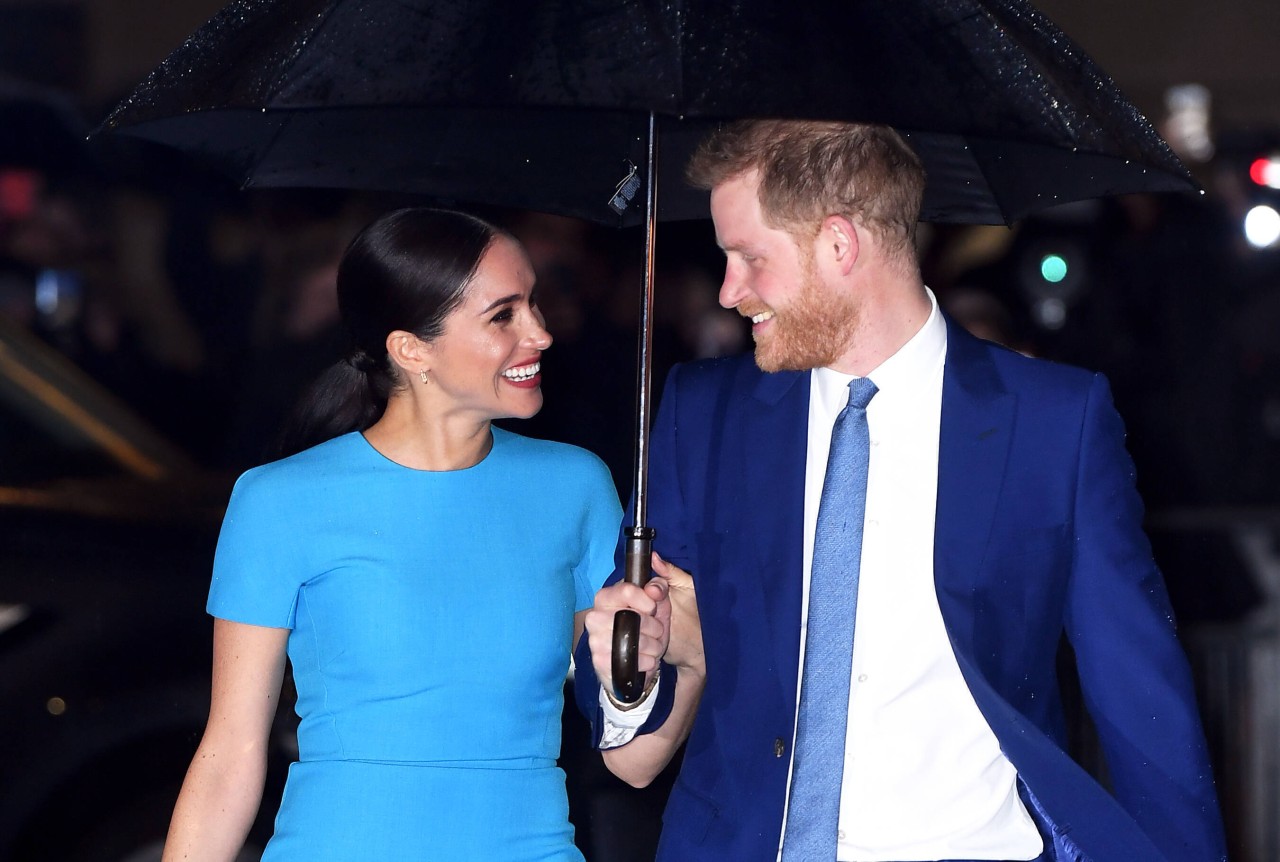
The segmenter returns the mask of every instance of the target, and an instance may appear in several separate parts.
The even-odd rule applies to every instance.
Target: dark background
[[[927,227],[921,233],[926,280],[952,314],[1017,349],[1106,372],[1126,423],[1158,561],[1164,568],[1197,674],[1236,859],[1256,862],[1280,858],[1274,812],[1280,803],[1280,674],[1274,610],[1280,575],[1275,539],[1280,510],[1280,248],[1255,249],[1244,240],[1242,218],[1257,203],[1280,207],[1280,192],[1249,181],[1249,164],[1280,151],[1280,3],[1246,0],[1214,4],[1054,0],[1038,4],[1094,57],[1174,143],[1206,190],[1202,196],[1139,196],[1060,208],[1007,228]],[[171,153],[121,148],[89,165],[73,147],[39,167],[0,164],[0,313],[73,362],[183,450],[214,485],[269,457],[274,431],[298,390],[340,347],[331,285],[337,256],[356,228],[399,199],[323,192],[240,192]],[[630,489],[633,346],[642,246],[640,231],[613,231],[534,213],[488,210],[525,242],[533,257],[555,345],[543,362],[547,408],[519,430],[585,445],[606,459],[624,497]],[[148,0],[0,1],[0,74],[38,87],[72,129],[91,125],[221,3]],[[744,328],[714,305],[721,261],[705,222],[660,227],[656,380],[673,361],[745,348]],[[571,740],[582,728],[570,714],[565,748],[579,830],[597,858],[641,858],[650,840],[663,788],[636,794],[611,781]],[[19,858],[64,858],[42,849],[47,835],[91,819],[113,794],[99,787],[89,804],[66,783],[53,797],[61,818],[47,811]],[[1168,88],[1193,83],[1207,88],[1209,154],[1183,148],[1183,124],[1168,114]],[[22,522],[0,555],[14,560],[86,534],[83,525]],[[171,599],[198,620],[211,534],[206,530],[156,547],[182,546],[193,587]],[[93,528],[91,550],[72,555],[78,569],[138,540],[127,532]],[[117,598],[146,591],[132,561],[110,568]],[[138,741],[109,761],[119,773],[156,758],[157,748]],[[183,765],[199,727],[171,733],[170,762]],[[1052,254],[1063,258],[1068,274],[1058,283],[1042,278],[1039,265]],[[620,811],[637,810],[640,838],[629,838]],[[162,815],[172,800],[161,788],[145,803]],[[174,640],[142,648],[186,655]],[[196,649],[188,663],[207,675],[207,657]],[[1081,756],[1091,757],[1087,726],[1081,725]],[[95,617],[94,629],[109,639],[110,623]],[[118,858],[88,848],[80,858]],[[26,480],[10,468],[2,482]],[[10,646],[0,625],[0,655]]]

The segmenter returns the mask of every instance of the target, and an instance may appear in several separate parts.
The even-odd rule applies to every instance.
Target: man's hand
[[[676,671],[675,679],[663,681],[662,686],[674,681],[669,714],[651,731],[628,738],[619,737],[602,751],[605,764],[615,775],[635,787],[645,787],[663,770],[690,734],[705,685],[706,676],[701,629],[693,579],[690,574],[653,553],[650,565],[655,575],[642,589],[622,582],[598,592],[593,609],[585,615],[594,668],[607,696],[611,690],[612,630],[615,610],[629,608],[641,615],[641,632],[638,663],[640,671],[652,673],[663,660]],[[640,719],[647,723],[651,720],[647,714]]]
[[[696,671],[705,675],[705,658],[694,581],[688,572],[662,559],[658,554],[654,553],[652,563],[654,572],[667,583],[667,598],[671,606],[670,621],[670,635],[665,657],[666,662],[678,668]]]
[[[638,613],[641,619],[637,666],[640,673],[655,671],[669,644],[672,607],[668,594],[669,590],[668,582],[662,577],[654,577],[642,589],[624,581],[601,589],[596,595],[593,607],[586,615],[586,625],[593,664],[598,679],[608,690],[612,690],[612,648],[614,617],[617,610],[629,609]]]
[[[645,673],[655,670],[663,658],[674,667],[706,674],[702,637],[693,579],[689,573],[653,553],[651,563],[655,576],[642,589],[621,581],[597,592],[593,608],[585,617],[593,663],[597,676],[603,685],[612,687],[612,646],[614,615],[618,609],[635,610],[641,617],[638,670]]]

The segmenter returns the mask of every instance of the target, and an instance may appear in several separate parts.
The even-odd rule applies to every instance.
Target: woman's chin
[[[526,403],[512,406],[509,412],[498,418],[506,418],[522,420],[533,418],[543,408],[543,398],[540,390],[534,390],[522,400]]]

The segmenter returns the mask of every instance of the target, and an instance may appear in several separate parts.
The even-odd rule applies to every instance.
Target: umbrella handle
[[[638,671],[640,615],[634,611],[621,609],[615,613],[613,634],[611,667],[615,699],[625,704],[632,704],[640,699],[645,689],[645,675]],[[655,531],[650,528],[640,527],[633,529],[627,540],[623,579],[627,582],[642,587],[649,579],[649,569]]]
[[[615,615],[613,633],[612,670],[614,695],[615,699],[625,704],[631,704],[638,700],[644,688],[644,675],[637,670],[640,617],[634,610],[618,610]]]

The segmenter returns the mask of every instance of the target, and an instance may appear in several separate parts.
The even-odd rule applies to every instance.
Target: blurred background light
[[[1268,205],[1258,205],[1250,209],[1244,220],[1244,230],[1247,241],[1255,248],[1270,248],[1280,241],[1280,212]]]
[[[1088,252],[1073,220],[1083,211],[1056,213],[1044,220],[1036,230],[1044,231],[1040,236],[1024,238],[1025,246],[1019,254],[1016,268],[1018,288],[1025,300],[1032,322],[1042,330],[1055,331],[1063,329],[1067,325],[1073,308],[1088,291]]]
[[[1056,284],[1062,282],[1068,274],[1068,265],[1066,260],[1061,254],[1047,254],[1040,261],[1040,272],[1045,281]]]
[[[1210,130],[1212,98],[1209,88],[1197,82],[1170,86],[1165,92],[1165,105],[1167,117],[1161,130],[1175,153],[1185,160],[1193,162],[1205,162],[1213,157],[1215,149]]]
[[[1273,155],[1268,157],[1259,157],[1251,163],[1249,173],[1252,180],[1255,184],[1275,189],[1280,189],[1280,156]]]

